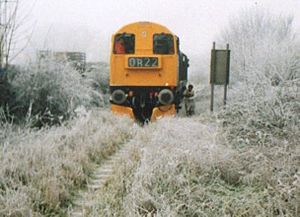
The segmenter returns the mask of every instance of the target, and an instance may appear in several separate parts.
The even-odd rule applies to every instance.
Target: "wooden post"
[[[224,104],[224,108],[225,108],[227,99],[227,88],[229,80],[229,57],[230,59],[229,54],[229,44],[226,45],[227,57],[227,63],[226,67],[227,69],[226,80],[224,86],[224,101],[223,99]]]
[[[211,87],[211,100],[210,107],[210,111],[213,112],[214,106],[214,85],[212,82]]]
[[[210,107],[210,111],[213,112],[214,106],[214,80],[215,68],[215,64],[211,64],[211,67],[213,67],[211,70],[211,75],[210,79],[211,87],[211,96]],[[215,61],[215,42],[213,42],[213,48],[211,56],[211,61]]]
[[[224,86],[224,97],[223,102],[224,106],[226,106],[227,96],[227,83],[225,83]]]

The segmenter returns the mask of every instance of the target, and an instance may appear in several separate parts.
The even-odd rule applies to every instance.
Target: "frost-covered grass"
[[[109,117],[107,112],[96,112],[73,121],[65,126],[37,131],[15,128],[7,122],[1,126],[1,151],[0,188],[0,215],[10,216],[21,215],[27,216],[34,215],[64,215],[72,197],[72,192],[85,185],[86,179],[93,169],[93,162],[99,162],[116,149],[119,144],[127,140],[134,131],[133,147],[129,159],[125,159],[115,168],[115,172],[104,188],[96,192],[99,203],[90,209],[89,216],[174,216],[245,216],[249,217],[282,216],[289,217],[300,216],[300,149],[299,144],[300,120],[300,79],[299,43],[292,31],[292,19],[288,17],[273,17],[269,14],[255,11],[240,15],[232,21],[221,37],[225,42],[229,42],[232,49],[232,74],[226,110],[219,110],[214,114],[207,113],[209,102],[209,86],[195,84],[197,95],[197,115],[191,118],[164,118],[143,128],[133,129],[131,121],[114,117]],[[220,87],[215,94],[222,94]],[[90,77],[98,77],[91,73]]]
[[[142,149],[139,155],[118,168],[106,188],[99,192],[99,205],[93,207],[90,216],[108,216],[112,214],[116,216],[171,216],[206,216],[210,217],[221,216],[282,216],[289,217],[300,216],[300,149],[299,145],[300,121],[300,79],[299,44],[291,28],[292,21],[291,17],[274,17],[270,14],[259,11],[249,11],[232,20],[222,36],[225,41],[230,43],[232,50],[232,74],[226,110],[221,108],[223,92],[222,88],[216,88],[216,105],[215,114],[209,114],[209,86],[195,80],[196,102],[196,115],[192,118],[165,118],[144,128],[135,139],[136,145]]]
[[[164,217],[189,216],[213,217],[220,216],[253,217],[278,216],[291,217],[300,216],[300,148],[299,144],[300,124],[300,71],[299,42],[293,32],[291,17],[277,16],[256,9],[242,13],[232,20],[221,36],[225,43],[230,42],[232,57],[231,61],[232,69],[226,109],[220,107],[223,90],[218,87],[215,95],[219,95],[215,114],[209,114],[209,86],[200,82],[195,79],[196,103],[196,116],[189,118],[165,118],[151,124],[138,132],[135,140],[136,146],[141,148],[140,152],[115,170],[115,175],[99,194],[98,205],[94,206],[89,216],[137,216],[160,216]]]
[[[92,112],[82,112],[80,116],[74,120],[67,123],[60,127],[45,128],[40,130],[27,129],[21,129],[8,123],[1,125],[0,136],[0,216],[63,216],[67,214],[67,209],[71,204],[71,200],[75,192],[86,185],[86,181],[94,167],[95,163],[99,163],[108,156],[112,154],[120,145],[132,137],[132,121],[125,118],[117,117],[106,111],[94,111]]]
[[[90,216],[141,216],[211,216],[299,216],[300,174],[298,170],[300,163],[300,150],[298,146],[290,146],[286,143],[271,147],[265,147],[258,144],[242,149],[233,147],[226,142],[226,137],[223,133],[221,122],[214,117],[206,118],[201,117],[192,119],[184,118],[163,119],[138,132],[135,141],[136,147],[140,147],[141,152],[133,148],[131,158],[121,163],[117,168],[114,176],[103,190],[99,192],[99,203],[93,209]]]
[[[95,205],[91,207],[87,211],[87,216],[93,217],[98,216],[126,216],[125,212],[123,208],[123,204],[126,196],[131,189],[134,176],[136,169],[139,165],[141,154],[140,144],[137,143],[136,139],[134,139],[131,144],[129,155],[123,158],[118,162],[114,168],[114,173],[105,184],[105,186],[94,193]]]

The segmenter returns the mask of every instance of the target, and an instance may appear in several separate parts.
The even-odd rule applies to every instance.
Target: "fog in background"
[[[284,15],[293,14],[295,18],[295,27],[299,30],[300,18],[300,0],[184,0],[109,0],[27,0],[23,0],[20,15],[28,14],[26,24],[29,29],[33,29],[31,40],[23,54],[19,56],[18,60],[23,61],[32,58],[37,50],[43,50],[48,49],[58,51],[82,51],[87,53],[88,61],[109,61],[109,55],[111,35],[125,24],[138,21],[150,21],[159,23],[166,26],[181,39],[181,49],[191,58],[191,70],[197,70],[197,66],[203,61],[203,56],[209,57],[212,43],[228,22],[229,18],[248,8],[255,7],[259,9],[263,8],[275,13]]]

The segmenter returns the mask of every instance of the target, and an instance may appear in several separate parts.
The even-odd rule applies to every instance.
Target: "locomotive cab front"
[[[167,28],[160,25],[148,22],[138,22],[122,27],[112,38],[112,48],[110,64],[110,89],[111,95],[112,111],[128,115],[143,123],[150,120],[154,120],[165,115],[175,115],[178,110],[182,98],[182,94],[187,81],[187,76],[188,58],[179,50],[179,41],[178,37],[170,32]]]

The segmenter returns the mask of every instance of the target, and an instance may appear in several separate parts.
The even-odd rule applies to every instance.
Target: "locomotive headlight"
[[[121,104],[124,103],[127,97],[124,91],[119,89],[115,90],[114,90],[111,96],[112,101],[117,104]]]
[[[164,105],[170,104],[172,103],[174,99],[174,95],[172,91],[168,89],[164,89],[160,91],[158,95],[158,99],[161,104]]]

